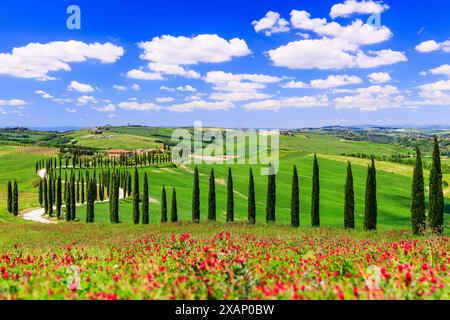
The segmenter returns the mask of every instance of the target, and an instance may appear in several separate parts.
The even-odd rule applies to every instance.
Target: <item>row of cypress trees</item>
[[[123,167],[144,166],[159,165],[172,162],[171,153],[150,151],[142,154],[135,153],[131,155],[124,155],[117,157],[110,157],[96,156],[91,158],[87,157],[83,158],[77,155],[66,158],[53,158],[41,159],[36,162],[35,167],[36,172],[42,169],[52,170],[66,168],[64,169],[73,168],[108,168]]]
[[[364,226],[366,230],[375,230],[377,219],[376,178],[375,160],[373,158],[370,166],[369,164],[366,188],[366,205]],[[311,227],[320,227],[320,173],[317,157],[315,154],[313,165],[312,187],[311,200]],[[346,229],[355,227],[354,217],[355,205],[352,168],[350,163],[348,163],[347,178],[345,189],[344,225]],[[272,164],[269,169],[266,204],[266,223],[270,224],[275,222],[276,218],[276,175]],[[291,225],[294,227],[300,227],[300,202],[299,179],[297,167],[294,164],[293,168],[291,198]],[[248,195],[248,212],[247,219],[250,224],[256,224],[256,207],[254,177],[252,169],[250,168],[249,176]],[[194,179],[192,209],[192,219],[194,223],[200,222],[200,200],[199,177],[198,167],[194,170]],[[209,183],[208,206],[208,214],[207,219],[210,221],[216,221],[216,201],[215,178],[214,169],[212,169],[210,174]],[[227,192],[227,209],[226,222],[234,222],[234,198],[233,181],[231,168],[228,169]]]
[[[19,194],[17,182],[15,179],[14,182],[8,181],[7,192],[7,211],[15,216],[17,216],[19,212],[18,208],[19,206],[19,201],[18,194]]]
[[[134,224],[149,224],[149,188],[148,177],[147,173],[144,173],[143,188],[142,198],[140,192],[139,173],[136,167],[134,172],[133,195],[133,220]],[[168,220],[168,216],[167,193],[165,186],[163,186],[161,196],[161,213],[160,222],[165,224]],[[177,203],[176,190],[174,187],[172,190],[172,201],[170,221],[173,222],[178,222],[178,210]],[[142,210],[142,218],[141,215],[141,208]]]

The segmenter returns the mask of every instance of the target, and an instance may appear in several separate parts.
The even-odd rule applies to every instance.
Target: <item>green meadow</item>
[[[366,142],[345,141],[336,136],[309,133],[292,136],[280,136],[280,164],[277,176],[276,223],[281,226],[290,224],[290,199],[292,172],[294,164],[298,168],[300,180],[300,213],[302,226],[310,226],[310,216],[313,154],[318,153],[320,169],[320,217],[322,226],[343,228],[344,189],[347,161],[352,163],[354,176],[356,207],[355,219],[357,229],[362,229],[363,223],[365,188],[367,169],[367,160],[345,157],[341,154],[359,153],[383,155],[412,153],[412,149],[385,144],[378,144]],[[247,199],[249,168],[254,170],[257,208],[257,224],[265,224],[265,209],[267,186],[267,177],[260,174],[261,165],[235,164],[218,164],[212,165],[198,164],[200,175],[202,221],[206,221],[209,176],[211,169],[215,170],[218,221],[224,223],[226,219],[226,186],[228,166],[232,169],[234,183],[235,215],[236,222],[244,222],[247,216]],[[388,162],[377,162],[378,202],[378,226],[380,230],[410,229],[410,196],[412,167]],[[20,190],[20,211],[38,207],[37,184],[38,178],[35,174],[35,164],[36,160],[56,154],[57,150],[34,147],[17,147],[1,146],[0,151],[0,221],[9,221],[13,219],[5,210],[6,181],[17,178]],[[161,193],[163,186],[167,189],[169,215],[172,195],[172,188],[176,188],[179,219],[187,222],[191,220],[192,193],[194,165],[186,166],[182,165],[177,167],[153,167],[139,168],[141,192],[144,172],[148,173],[150,194],[150,223],[160,223]],[[84,145],[106,148],[125,148],[127,139],[140,148],[154,147],[160,141],[167,141],[171,135],[169,129],[155,129],[149,133],[142,128],[123,127],[125,128],[112,128],[108,135],[117,134],[117,140],[112,139],[101,145],[99,139],[89,138],[88,129],[70,133],[71,137]],[[132,220],[132,199],[128,198],[120,201],[120,219],[123,224],[130,224]],[[95,219],[97,223],[109,223],[109,203],[98,203],[95,207]],[[445,203],[446,215],[446,230],[449,225],[450,200],[447,186]],[[80,206],[77,210],[77,219],[84,224],[86,208]],[[141,145],[140,138],[149,143]],[[446,174],[443,180],[450,181]]]

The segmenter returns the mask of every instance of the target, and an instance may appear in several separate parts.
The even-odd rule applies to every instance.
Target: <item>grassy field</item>
[[[307,133],[291,137],[281,137],[279,170],[277,177],[276,225],[266,226],[265,219],[267,177],[260,174],[261,165],[254,165],[257,212],[256,226],[246,225],[249,165],[230,164],[233,174],[235,197],[235,224],[226,224],[226,184],[228,165],[199,165],[201,192],[201,225],[190,224],[194,165],[171,167],[139,167],[141,191],[144,171],[148,174],[150,185],[150,225],[132,225],[132,198],[120,201],[120,225],[109,224],[109,203],[95,204],[95,224],[84,224],[86,207],[78,207],[76,222],[43,225],[12,217],[6,210],[6,182],[16,178],[19,184],[21,212],[39,207],[35,161],[56,155],[58,150],[49,148],[0,146],[0,299],[286,299],[448,299],[450,275],[447,258],[450,229],[450,209],[449,186],[445,192],[445,238],[427,234],[418,238],[410,234],[410,190],[412,166],[377,161],[378,201],[378,232],[363,232],[364,198],[368,159],[342,157],[343,153],[370,153],[378,155],[412,152],[395,146],[363,142],[348,142],[332,136]],[[343,223],[344,189],[347,161],[351,161],[353,166],[356,203],[356,231],[344,231]],[[321,229],[310,228],[310,206],[313,152],[318,152],[321,190]],[[170,135],[167,129],[156,130],[149,137],[143,128],[112,128],[120,137],[107,147],[121,148],[132,141],[141,147],[140,140],[163,141]],[[290,195],[293,164],[299,167],[301,226],[298,230],[290,227]],[[162,186],[167,188],[169,213],[173,186],[177,191],[179,223],[159,224]],[[218,223],[206,222],[209,173],[213,167],[215,171],[218,217]],[[87,137],[88,131],[81,131],[76,133],[94,147],[101,140]],[[370,283],[375,269],[378,278]],[[446,174],[443,179],[450,181]]]
[[[104,150],[111,149],[125,149],[130,150],[141,149],[160,148],[162,144],[157,142],[154,137],[146,137],[125,133],[118,130],[111,129],[110,131],[106,131],[102,134],[96,135],[92,134],[90,129],[80,130],[66,133],[66,136],[71,138],[71,141],[79,145],[97,148]]]
[[[365,185],[368,160],[339,156],[343,153],[369,153],[379,155],[410,151],[392,146],[363,142],[349,142],[329,135],[301,134],[293,137],[281,136],[280,147],[280,168],[277,178],[277,223],[283,225],[290,224],[290,195],[292,171],[293,164],[298,167],[300,179],[301,225],[310,226],[310,206],[313,152],[319,152],[321,195],[321,225],[332,227],[343,227],[344,188],[346,173],[346,162],[351,161],[353,165],[355,184],[356,210],[356,227],[362,229],[364,207]],[[410,188],[412,167],[388,162],[378,162],[378,184],[379,226],[380,230],[395,229],[408,229],[410,222]],[[36,160],[56,153],[56,149],[10,147],[2,146],[0,150],[0,160],[2,164],[0,171],[0,193],[5,194],[6,182],[14,178],[18,179],[21,192],[20,210],[38,207],[36,182],[38,180],[34,172],[34,165]],[[171,188],[176,187],[180,220],[190,222],[193,175],[193,165],[187,166],[182,165],[177,168],[139,168],[142,188],[143,173],[147,171],[150,182],[150,213],[152,222],[157,223],[160,219],[160,208],[161,190],[164,185],[167,190],[169,207],[171,202]],[[227,165],[199,165],[201,190],[201,210],[205,221],[207,210],[208,183],[210,171],[214,167],[216,177],[218,220],[223,223],[226,219],[226,195]],[[235,165],[230,165],[234,180],[236,221],[246,220],[249,165]],[[265,221],[265,212],[267,177],[260,174],[261,165],[254,166],[257,207],[257,220],[262,223]],[[141,135],[131,135],[136,142],[144,136],[145,129],[137,127],[112,128],[110,134],[123,131],[120,136],[141,133]],[[132,205],[131,198],[121,201],[120,217],[122,222],[131,223]],[[108,223],[109,219],[109,204],[96,204],[96,221]],[[145,138],[154,141],[171,135],[168,129],[154,129],[153,136]],[[0,219],[11,219],[5,212],[5,197],[0,199]],[[78,216],[81,221],[85,220],[85,208],[78,208]],[[76,133],[80,137],[87,135],[88,131],[83,130]],[[446,198],[446,213],[450,207],[450,200]],[[115,140],[114,148],[120,148],[120,143]],[[87,138],[93,144],[97,143],[96,139]],[[446,214],[446,225],[450,223]],[[446,175],[445,179],[450,180]]]

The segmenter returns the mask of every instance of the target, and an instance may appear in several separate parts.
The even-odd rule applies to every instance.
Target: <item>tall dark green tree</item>
[[[196,166],[194,173],[193,195],[192,204],[192,217],[193,223],[199,223],[200,221],[200,195],[199,176],[199,172],[197,167]]]
[[[53,215],[53,187],[52,174],[49,175],[48,184],[48,192],[47,190],[48,196],[48,213],[51,218]]]
[[[368,168],[368,171],[366,185],[365,209],[365,213],[364,226],[365,230],[376,230],[377,226],[377,188],[376,175],[375,160],[372,156],[371,163]]]
[[[59,219],[61,215],[62,197],[62,185],[61,176],[58,176],[56,188],[56,208],[57,218]]]
[[[93,223],[95,219],[94,205],[95,201],[95,193],[94,189],[96,189],[96,182],[94,178],[92,178],[88,183],[87,188],[87,192],[88,198],[87,196],[86,215],[86,222],[89,223]]]
[[[412,230],[414,234],[421,234],[425,230],[426,226],[426,216],[424,180],[423,171],[423,167],[420,149],[416,146],[416,161],[413,173],[412,189],[411,198],[411,216]]]
[[[11,181],[8,181],[7,194],[7,209],[9,213],[12,213],[13,211],[13,204],[12,206],[13,198],[13,194],[12,185]]]
[[[131,195],[131,186],[132,180],[131,175],[128,171],[126,176],[128,180],[128,182],[127,183],[129,187],[128,188],[127,193],[124,193],[124,198],[132,196]]]
[[[142,208],[142,224],[149,224],[149,195],[148,182],[148,178],[147,173],[144,173],[143,191]]]
[[[256,204],[255,195],[254,178],[252,169],[250,167],[249,176],[248,197],[248,220],[250,224],[255,224],[256,222]]]
[[[70,185],[70,181],[67,181],[67,177],[66,175],[65,186],[65,198],[66,210],[65,217],[66,221],[71,221],[71,201],[70,196],[71,198]],[[45,185],[44,183],[44,185],[45,188]],[[45,180],[44,182],[45,183]],[[45,197],[44,198],[45,200]]]
[[[14,181],[13,188],[12,207],[12,212],[14,216],[17,216],[19,212],[19,198],[18,194],[19,194],[17,181],[15,179]]]
[[[444,224],[444,204],[443,189],[442,185],[443,181],[440,153],[439,143],[437,138],[435,135],[434,140],[432,159],[432,164],[430,172],[429,197],[429,223],[430,227],[435,233],[439,234],[443,234]]]
[[[110,222],[114,224],[115,224],[119,223],[118,204],[118,200],[117,198],[119,185],[118,187],[118,177],[117,177],[115,172],[112,172],[110,180],[110,197],[109,201],[110,215]]]
[[[171,222],[174,223],[178,222],[178,214],[177,201],[176,190],[177,189],[173,188],[172,197],[171,215]]]
[[[297,168],[294,164],[293,171],[292,183],[291,200],[291,223],[292,227],[299,227],[300,225],[300,216],[299,195],[299,182]]]
[[[77,180],[76,185],[76,202],[79,203],[80,201],[80,180]]]
[[[227,190],[227,222],[234,222],[234,194],[233,181],[231,168],[228,168]]]
[[[314,155],[313,170],[312,184],[311,205],[311,223],[312,227],[320,227],[320,177],[319,166],[316,154]]]
[[[274,223],[275,221],[276,201],[276,176],[274,167],[271,163],[270,165],[268,177],[267,197],[266,208],[266,222],[269,223]]]
[[[162,189],[161,202],[161,223],[165,223],[168,221],[167,212],[167,196],[165,187],[164,185]]]
[[[39,182],[39,203],[42,208],[43,205],[43,188],[42,179],[40,179]]]
[[[134,178],[133,197],[133,218],[134,224],[139,224],[140,220],[140,210],[139,205],[140,201],[139,196],[139,176],[137,168],[135,168],[134,174]]]
[[[211,221],[216,221],[216,197],[215,182],[215,178],[214,169],[212,169],[211,172],[209,181],[209,185],[208,208],[208,220]]]
[[[47,184],[47,180],[45,177],[43,180],[43,189],[44,207],[44,212],[47,213],[48,213],[48,193]]]
[[[348,162],[347,171],[347,175],[345,187],[345,192],[344,215],[344,225],[345,229],[354,229],[355,225],[355,219],[354,215],[355,211],[355,207],[354,186],[352,169],[350,161]]]
[[[74,174],[72,174],[71,183],[71,199],[70,197],[71,203],[71,220],[74,221],[76,220],[76,212],[77,208],[76,203],[75,182],[75,178]]]
[[[85,182],[83,176],[81,179],[81,203],[84,204],[85,200]]]

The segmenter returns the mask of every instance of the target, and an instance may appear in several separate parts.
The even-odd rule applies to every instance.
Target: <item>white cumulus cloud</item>
[[[450,65],[446,64],[430,70],[430,73],[434,75],[444,75],[448,77],[450,77]]]
[[[109,104],[102,106],[98,107],[94,107],[94,109],[100,112],[114,112],[116,109],[115,105],[110,103]]]
[[[162,80],[166,79],[159,73],[151,72],[146,72],[142,70],[138,69],[134,69],[127,72],[127,77],[132,79],[141,80]]]
[[[369,0],[365,1],[347,0],[345,2],[333,5],[330,12],[330,17],[334,18],[341,17],[347,17],[353,14],[377,14],[389,9],[388,5],[382,3],[382,1],[375,1]]]
[[[435,41],[436,40],[428,40],[430,41],[425,41],[419,44],[415,47],[416,51],[423,53],[427,53],[436,51],[441,50],[445,52],[450,52],[450,40],[445,41],[440,43]]]
[[[256,32],[260,32],[264,31],[265,35],[269,36],[275,33],[286,32],[290,30],[289,26],[289,22],[281,17],[279,13],[271,11],[268,11],[264,17],[259,20],[256,20],[252,22],[253,27]]]
[[[27,104],[26,101],[25,101],[21,99],[13,99],[9,100],[0,100],[0,106],[7,106],[18,107],[25,106]]]
[[[375,72],[377,73],[372,73],[368,75],[369,81],[375,84],[385,83],[391,81],[391,77],[389,73],[383,72]]]
[[[234,38],[230,40],[226,40],[215,34],[201,34],[194,37],[187,37],[181,36],[177,37],[166,35],[154,38],[150,41],[140,43],[139,46],[144,51],[141,56],[142,59],[157,63],[173,65],[192,65],[200,63],[217,63],[230,61],[233,57],[242,57],[250,54],[251,52],[244,40],[238,38]]]
[[[83,62],[92,59],[98,60],[103,63],[113,63],[123,56],[124,52],[123,48],[109,43],[93,43],[89,44],[79,41],[72,40],[70,41],[59,41],[42,44],[43,43],[31,43],[23,47],[13,48],[12,53],[0,53],[0,74],[7,74],[15,77],[33,79],[44,81],[57,79],[49,74],[50,72],[65,71],[71,71],[70,63]]]
[[[93,87],[91,85],[82,83],[76,81],[72,81],[68,87],[68,90],[71,91],[77,91],[83,93],[90,93],[95,91]]]
[[[317,18],[312,18],[308,12],[304,11],[293,10],[291,13],[291,22],[294,28],[297,28],[315,33],[322,38],[316,39],[307,39],[294,41],[272,50],[268,51],[268,55],[275,66],[286,67],[292,69],[317,69],[324,70],[335,69],[337,70],[349,68],[371,68],[407,61],[407,59],[404,53],[388,49],[364,52],[362,46],[380,43],[390,39],[392,36],[390,29],[385,26],[379,28],[372,25],[364,23],[360,20],[355,20],[351,24],[344,26],[336,22],[329,22],[325,19]]]
[[[130,111],[150,111],[159,110],[162,108],[161,107],[153,103],[140,103],[136,101],[128,101],[126,102],[122,102],[118,104],[119,107],[125,110]]]

